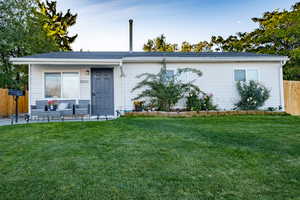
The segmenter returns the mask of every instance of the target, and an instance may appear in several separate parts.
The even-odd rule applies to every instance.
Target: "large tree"
[[[14,67],[9,61],[9,57],[18,57],[25,56],[37,53],[53,52],[54,51],[65,50],[55,38],[50,36],[49,35],[45,28],[45,19],[40,16],[38,9],[38,5],[36,0],[0,0],[0,76],[0,88],[26,88],[27,78],[27,66],[22,66]],[[18,76],[21,81],[18,81]]]
[[[57,11],[57,5],[56,1],[50,1],[46,0],[46,2],[43,2],[39,0],[37,0],[38,4],[37,14],[39,16],[43,23],[43,27],[49,37],[53,38],[59,46],[62,51],[67,51],[72,50],[70,45],[74,42],[78,35],[77,34],[73,36],[69,36],[69,27],[73,26],[76,22],[77,16],[77,14],[72,14],[69,8],[65,14],[62,13]]]
[[[42,27],[42,22],[35,15],[36,2],[33,0],[0,0],[0,75],[0,88],[15,88],[26,87],[27,75],[27,66],[22,66],[14,67],[9,61],[9,57],[17,57],[29,55],[35,53],[39,53],[59,50],[59,49],[55,42],[50,38],[46,34]],[[20,81],[17,80],[19,77]]]

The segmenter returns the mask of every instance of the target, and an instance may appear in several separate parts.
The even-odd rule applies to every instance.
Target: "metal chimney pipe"
[[[133,50],[133,21],[131,18],[129,21],[129,51],[132,52]]]

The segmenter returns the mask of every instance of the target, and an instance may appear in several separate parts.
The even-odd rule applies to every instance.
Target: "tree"
[[[206,41],[200,41],[199,43],[193,44],[190,43],[186,41],[182,42],[181,47],[182,48],[178,49],[178,44],[174,43],[174,44],[166,42],[166,38],[162,33],[162,35],[151,40],[151,39],[148,40],[146,44],[144,44],[143,50],[147,52],[179,52],[177,51],[184,52],[205,52],[212,51],[212,48],[213,44]]]
[[[27,66],[22,66],[14,67],[9,61],[9,57],[17,57],[29,55],[35,53],[40,53],[59,50],[58,49],[55,43],[52,39],[47,37],[46,33],[43,31],[41,22],[34,14],[34,10],[36,5],[34,0],[0,0],[0,49],[0,88],[22,88],[26,87],[27,79]],[[20,81],[17,81],[17,76],[20,76]]]
[[[40,53],[52,52],[55,51],[64,50],[68,49],[61,45],[61,42],[47,32],[45,28],[45,18],[38,13],[38,0],[0,0],[0,77],[0,88],[26,88],[28,75],[27,66],[22,66],[14,67],[9,61],[9,57],[20,57]],[[20,81],[17,81],[17,76],[20,76]],[[74,24],[69,22],[66,24]],[[57,23],[61,23],[58,20]]]
[[[193,49],[193,44],[192,46],[189,42],[185,41],[184,41],[181,46],[181,52],[191,52]]]
[[[56,1],[53,1],[49,2],[48,0],[44,3],[39,0],[37,0],[38,6],[37,13],[42,20],[44,29],[47,33],[47,36],[52,37],[56,42],[59,46],[62,51],[68,51],[72,50],[70,45],[74,42],[78,35],[77,34],[73,36],[69,36],[69,32],[68,29],[76,23],[77,15],[78,14],[73,15],[70,11],[70,9],[69,8],[65,14],[61,13],[63,12],[58,12],[56,6],[57,5]]]
[[[200,42],[193,45],[192,47],[192,51],[195,52],[211,52],[212,50],[212,46],[214,45],[210,42],[204,41],[200,41]]]
[[[197,86],[193,84],[194,80],[186,83],[183,83],[180,79],[181,74],[188,72],[191,72],[197,74],[199,78],[202,74],[201,71],[195,69],[187,68],[178,69],[178,70],[171,78],[167,74],[166,62],[163,62],[163,66],[158,74],[144,73],[136,77],[139,78],[146,77],[136,85],[132,90],[132,92],[139,89],[146,88],[133,100],[137,100],[144,99],[149,100],[153,104],[154,104],[157,109],[163,111],[168,111],[181,99],[187,96],[192,90],[199,91],[201,90]]]
[[[143,50],[149,52],[173,52],[177,50],[177,44],[173,44],[169,43],[166,41],[166,37],[162,34],[162,35],[153,39],[154,40],[149,39],[146,44],[144,44]]]

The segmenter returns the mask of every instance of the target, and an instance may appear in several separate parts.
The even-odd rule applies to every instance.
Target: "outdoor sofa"
[[[58,105],[56,110],[51,111],[48,105],[48,100],[37,100],[35,105],[31,105],[31,118],[37,117],[38,118],[55,118],[68,117],[85,116],[90,115],[90,101],[88,100],[79,100],[77,105],[75,100],[58,100],[56,101]],[[60,108],[60,104],[62,104],[67,105],[62,109]]]

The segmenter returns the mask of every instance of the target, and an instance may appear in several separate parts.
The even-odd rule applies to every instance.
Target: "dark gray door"
[[[114,115],[114,100],[113,73],[113,69],[107,68],[100,69],[102,68],[98,69],[92,69],[92,115]]]

